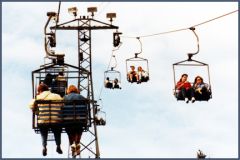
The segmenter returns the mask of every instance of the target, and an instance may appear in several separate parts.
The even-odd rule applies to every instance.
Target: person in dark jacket
[[[210,88],[208,84],[206,83],[204,83],[203,78],[200,76],[196,76],[194,82],[193,86],[194,92],[194,94],[197,100],[209,100],[211,94],[209,88]]]

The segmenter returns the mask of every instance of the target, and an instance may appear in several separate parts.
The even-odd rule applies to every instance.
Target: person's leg
[[[133,82],[133,74],[129,74],[129,78],[130,82]]]
[[[185,88],[181,88],[181,90],[180,91],[186,103],[190,102],[189,101],[187,93],[187,90]]]
[[[71,128],[65,128],[67,134],[68,136],[70,146],[71,145],[74,143],[74,136],[71,130]]]
[[[60,154],[62,154],[63,153],[60,146],[61,144],[61,134],[62,128],[58,127],[53,127],[52,130],[54,134],[55,140],[57,147],[56,151]]]
[[[79,130],[76,130],[75,137],[75,141],[77,145],[78,143],[79,145],[80,141],[82,134],[83,130],[81,129],[77,129]]]
[[[76,149],[76,154],[79,155],[80,155],[80,141],[82,134],[83,131],[82,128],[78,128],[80,129],[77,129],[75,135]]]
[[[42,140],[42,144],[43,148],[42,152],[43,156],[46,156],[47,154],[47,143],[48,129],[47,127],[41,126],[43,127],[38,127],[40,128],[40,132]]]
[[[209,100],[210,98],[210,93],[205,86],[204,88],[203,86],[202,91],[202,100]]]
[[[75,154],[76,150],[75,137],[75,135],[73,131],[74,129],[71,127],[69,127],[65,128],[65,129],[68,135],[70,147],[71,147],[72,155],[74,157],[77,155]]]
[[[195,99],[194,90],[195,89],[191,88],[188,90],[190,98],[193,104],[195,101]]]

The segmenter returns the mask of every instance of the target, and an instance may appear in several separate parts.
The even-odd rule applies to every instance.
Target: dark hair
[[[185,76],[188,77],[188,75],[184,73],[185,74],[182,74],[180,79],[179,82],[182,82],[182,78]]]
[[[63,72],[59,72],[59,75],[64,76],[64,73]]]
[[[48,91],[49,89],[47,85],[43,83],[41,83],[38,87],[38,93],[45,91]]]
[[[194,82],[195,85],[196,83],[198,78],[200,78],[202,82],[202,84],[203,82],[204,84],[203,79],[201,76],[196,76]]]

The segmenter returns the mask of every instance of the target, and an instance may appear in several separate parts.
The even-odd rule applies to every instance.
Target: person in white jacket
[[[42,151],[43,156],[46,156],[47,154],[47,140],[49,128],[49,124],[51,124],[61,123],[61,117],[56,115],[59,114],[59,110],[61,110],[61,105],[60,103],[58,104],[51,104],[51,108],[49,104],[39,104],[38,122],[38,126],[40,130],[40,132],[42,139],[43,150]],[[30,108],[34,111],[36,110],[37,105],[35,105],[35,100],[63,100],[63,99],[60,95],[52,93],[49,91],[48,86],[42,83],[38,86],[38,94],[36,97],[36,99],[33,99],[30,104]],[[56,151],[60,154],[62,154],[63,153],[60,146],[61,144],[61,133],[62,129],[63,128],[52,125],[51,125],[51,129],[54,134],[55,140],[57,146]]]

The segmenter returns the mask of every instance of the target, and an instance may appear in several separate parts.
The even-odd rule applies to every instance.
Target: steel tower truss
[[[114,29],[118,29],[118,26],[113,26],[115,25],[105,23],[94,19],[87,16],[81,16],[70,21],[51,27],[49,29],[63,30],[77,30],[78,36],[78,65],[80,69],[87,70],[90,74],[87,76],[81,72],[79,72],[78,87],[80,90],[82,95],[86,97],[90,100],[90,109],[89,114],[90,112],[91,117],[90,121],[91,125],[83,135],[83,137],[81,140],[81,157],[85,157],[90,158],[88,157],[100,158],[99,144],[98,143],[97,128],[94,116],[95,117],[97,109],[97,104],[94,98],[92,70],[92,66],[91,37],[92,39],[91,32],[93,30]]]

